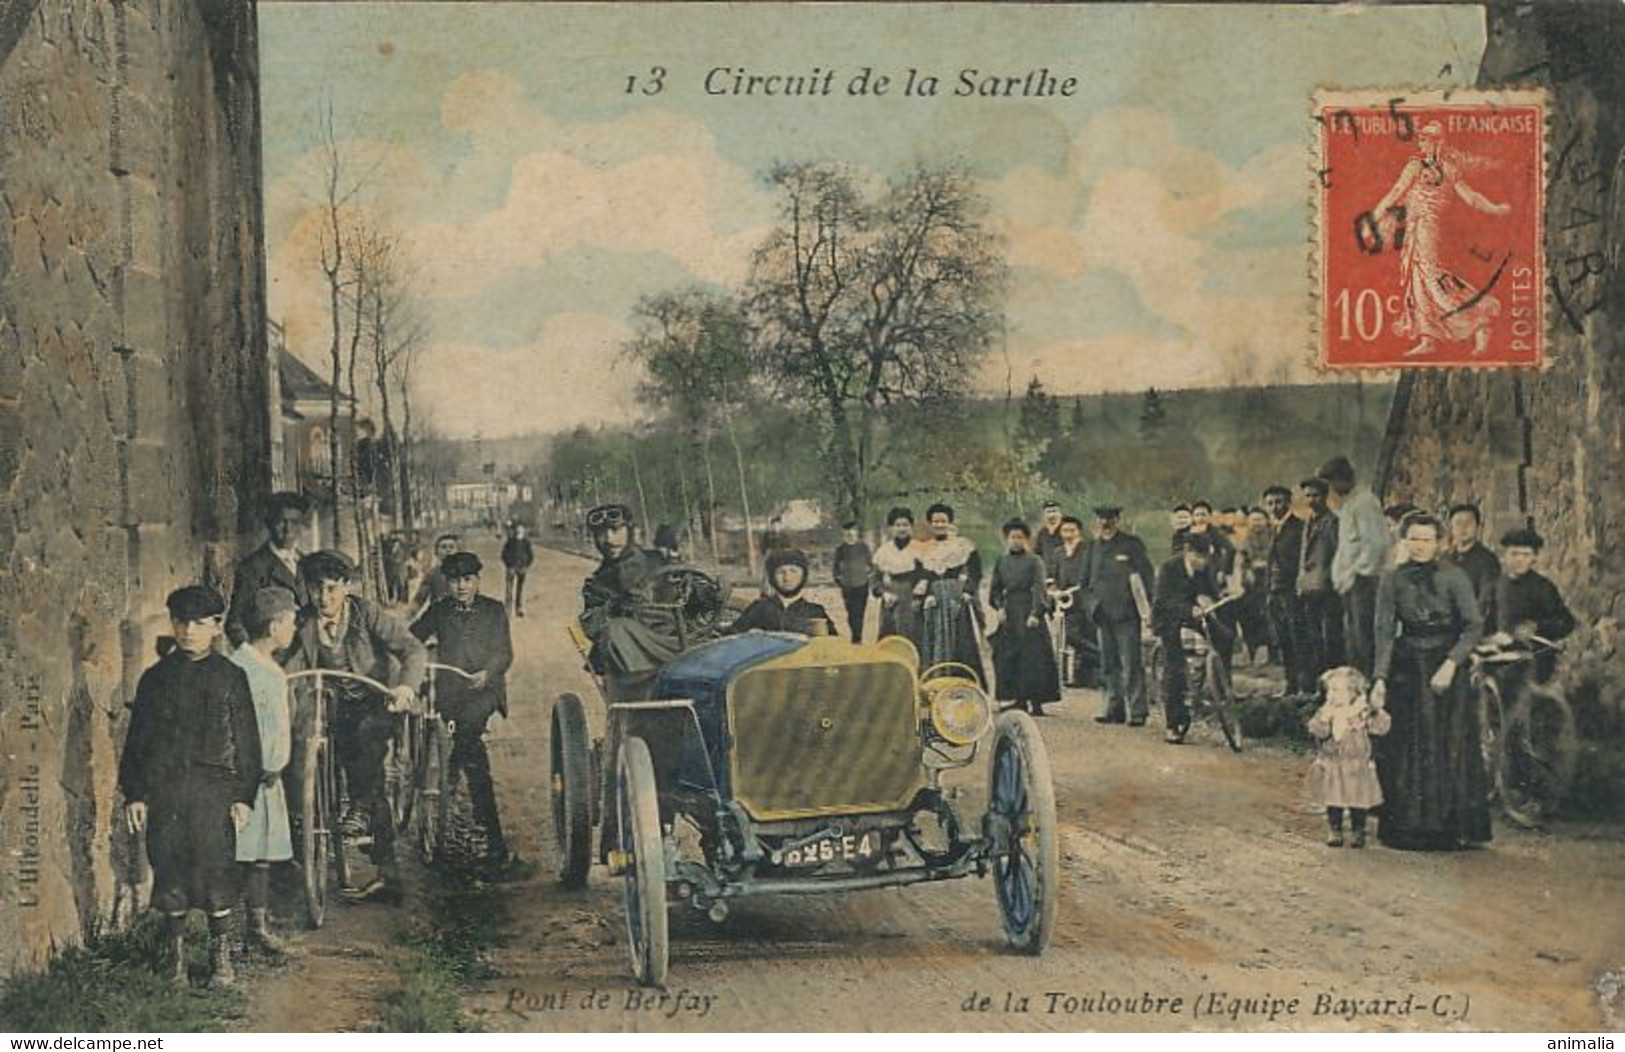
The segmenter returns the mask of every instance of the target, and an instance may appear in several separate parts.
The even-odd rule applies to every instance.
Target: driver
[[[587,529],[603,561],[583,583],[580,627],[592,644],[588,659],[592,669],[603,677],[609,702],[646,700],[660,669],[679,654],[682,640],[675,612],[650,606],[648,591],[656,574],[667,564],[659,553],[639,547],[635,542],[635,522],[628,506],[613,502],[593,508],[587,514]]]
[[[773,594],[759,597],[750,603],[728,630],[734,634],[752,630],[779,631],[811,636],[838,636],[835,625],[825,607],[804,597],[803,593],[809,573],[809,559],[799,548],[776,549],[769,554],[766,563],[766,572]]]
[[[357,673],[391,685],[391,695],[381,698],[374,689],[347,679],[328,683],[333,701],[332,726],[335,754],[347,777],[351,808],[342,823],[349,834],[369,832],[374,840],[368,852],[377,869],[377,877],[360,891],[360,895],[399,902],[400,894],[394,854],[394,826],[385,794],[385,759],[396,728],[396,714],[412,707],[426,672],[427,651],[405,624],[368,599],[350,594],[355,565],[341,552],[326,550],[307,555],[299,564],[311,597],[284,665],[288,673],[316,668]]]
[[[1202,614],[1218,602],[1219,590],[1209,568],[1214,549],[1211,539],[1200,533],[1189,533],[1184,539],[1181,553],[1166,561],[1157,573],[1151,625],[1162,645],[1164,654],[1162,687],[1167,743],[1182,744],[1189,729],[1189,712],[1186,702],[1187,681],[1182,632],[1186,628],[1202,629],[1204,620],[1213,646],[1223,653],[1229,648],[1220,638],[1229,631],[1217,618],[1203,618]]]

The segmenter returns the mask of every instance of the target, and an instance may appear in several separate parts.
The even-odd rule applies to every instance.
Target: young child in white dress
[[[273,655],[291,644],[297,619],[294,595],[278,586],[260,589],[248,602],[244,623],[248,638],[229,657],[247,675],[258,724],[264,772],[248,823],[237,832],[236,859],[244,874],[244,895],[247,904],[245,948],[279,960],[289,949],[270,929],[268,907],[270,864],[292,859],[290,824],[282,776],[291,756],[291,722],[285,674]]]
[[[1367,840],[1366,819],[1369,811],[1384,801],[1372,752],[1371,737],[1386,734],[1392,722],[1380,695],[1372,694],[1366,677],[1356,668],[1344,666],[1328,670],[1320,678],[1321,706],[1308,723],[1308,730],[1321,744],[1309,772],[1309,790],[1316,801],[1325,807],[1329,828],[1327,844],[1332,847],[1344,846],[1344,810],[1348,811],[1351,830],[1350,847],[1363,848]]]

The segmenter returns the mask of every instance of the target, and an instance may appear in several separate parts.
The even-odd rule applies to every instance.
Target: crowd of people
[[[514,529],[504,549],[507,603],[481,595],[482,561],[451,533],[436,539],[437,566],[402,603],[387,606],[357,593],[357,566],[339,550],[303,551],[300,546],[310,507],[299,494],[278,493],[267,506],[265,543],[236,564],[229,601],[205,583],[176,589],[167,599],[171,633],[159,641],[159,659],[139,680],[118,774],[128,828],[144,837],[153,875],[152,907],[164,916],[167,961],[174,982],[187,982],[184,943],[189,911],[206,913],[212,986],[233,984],[233,913],[244,905],[243,950],[275,959],[287,951],[269,923],[268,894],[272,866],[291,861],[294,824],[312,819],[290,807],[289,773],[300,771],[317,710],[307,677],[294,684],[289,677],[310,670],[352,674],[389,689],[340,675],[324,678],[332,741],[349,799],[340,824],[372,861],[375,876],[345,891],[353,901],[400,902],[401,892],[384,766],[405,712],[422,712],[431,660],[456,672],[435,671],[434,695],[439,715],[451,729],[450,777],[464,781],[485,852],[481,870],[488,879],[503,879],[520,868],[503,835],[484,737],[490,718],[506,711],[505,678],[513,659],[507,611],[522,612],[524,574],[533,557],[522,529]]]
[[[1504,534],[1500,559],[1482,544],[1483,514],[1474,504],[1455,504],[1442,518],[1405,505],[1384,510],[1345,457],[1334,457],[1296,487],[1266,486],[1257,506],[1216,511],[1202,499],[1175,507],[1168,553],[1158,567],[1143,540],[1123,528],[1121,507],[1095,506],[1093,528],[1049,502],[1036,529],[1018,517],[1003,523],[1001,551],[987,577],[976,545],[958,532],[955,508],[933,503],[918,527],[911,507],[891,508],[881,543],[872,551],[850,522],[830,560],[852,643],[862,643],[870,603],[879,602],[879,635],[907,637],[925,666],[942,665],[981,681],[1002,704],[1040,716],[1073,685],[1100,685],[1099,723],[1144,727],[1149,709],[1143,646],[1150,639],[1179,656],[1187,630],[1203,632],[1224,662],[1276,660],[1283,668],[1282,698],[1317,707],[1307,727],[1322,743],[1309,784],[1327,810],[1330,844],[1365,845],[1367,815],[1380,814],[1377,837],[1392,848],[1455,849],[1491,839],[1480,729],[1468,675],[1470,653],[1483,641],[1510,647],[1563,639],[1576,625],[1555,586],[1534,569],[1543,539],[1527,524]],[[309,669],[355,674],[387,686],[387,692],[346,677],[327,678],[333,740],[349,796],[342,826],[373,862],[374,878],[348,891],[355,900],[399,901],[400,889],[384,764],[404,711],[420,711],[431,660],[459,671],[435,676],[437,710],[452,728],[451,777],[465,779],[493,878],[517,866],[503,834],[484,737],[490,719],[506,712],[506,676],[514,659],[508,615],[523,616],[525,579],[535,554],[520,526],[503,543],[504,601],[481,595],[482,560],[450,532],[435,539],[435,568],[387,606],[357,593],[355,564],[342,552],[300,550],[309,508],[298,494],[275,494],[266,510],[267,541],[237,564],[229,601],[208,584],[180,588],[168,597],[171,633],[137,688],[119,774],[129,829],[145,836],[175,979],[185,981],[183,944],[188,910],[207,913],[213,981],[232,983],[232,914],[245,904],[244,949],[275,957],[286,949],[268,925],[270,867],[290,859],[297,815],[284,779],[299,768],[315,707],[286,677]],[[580,624],[610,701],[647,698],[660,669],[687,645],[677,609],[638,600],[676,557],[674,534],[659,549],[639,546],[631,508],[613,503],[590,510],[585,525],[602,560],[582,586]],[[806,595],[812,563],[788,542],[771,546],[761,594],[721,630],[839,635],[834,614]],[[1165,660],[1160,688],[1167,742],[1183,743],[1189,726],[1185,661]],[[1550,651],[1507,675],[1549,678],[1554,670]],[[983,640],[991,644],[992,676],[983,662]]]

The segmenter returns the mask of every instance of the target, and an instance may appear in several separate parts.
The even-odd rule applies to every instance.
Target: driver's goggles
[[[596,508],[588,512],[586,520],[588,527],[592,529],[607,529],[627,525],[629,521],[625,509],[618,507]]]

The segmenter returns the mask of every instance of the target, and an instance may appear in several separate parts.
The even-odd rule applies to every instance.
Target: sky
[[[921,160],[965,163],[978,177],[1011,268],[1005,347],[989,358],[977,388],[996,393],[1035,374],[1056,394],[1312,380],[1310,95],[1318,88],[1469,86],[1484,44],[1483,15],[1477,7],[1289,8],[1276,6],[706,5],[261,2],[259,6],[271,315],[286,324],[292,349],[319,367],[327,342],[326,302],[317,248],[322,187],[321,115],[329,105],[356,206],[401,234],[432,335],[420,363],[419,402],[443,434],[494,437],[637,419],[636,372],[619,354],[639,297],[682,286],[736,288],[774,216],[761,174],[776,161],[838,160],[879,181]],[[1040,68],[1076,82],[1070,97],[954,97],[960,71],[1019,78]],[[833,71],[830,96],[768,97],[706,92],[754,74],[821,78]],[[850,95],[847,87],[864,69],[893,79],[887,96]],[[901,94],[909,69],[940,78],[937,97]]]

